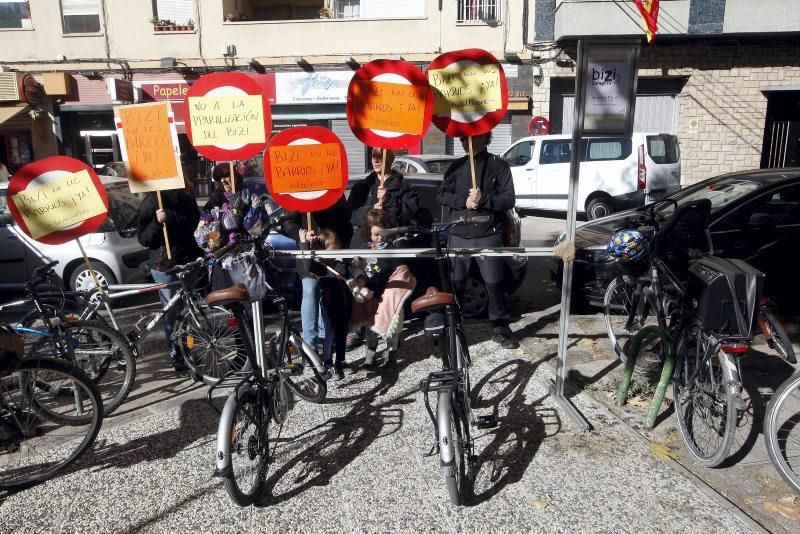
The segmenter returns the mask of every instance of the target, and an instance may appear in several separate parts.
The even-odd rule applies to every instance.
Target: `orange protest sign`
[[[278,194],[335,189],[342,188],[342,171],[340,164],[342,156],[340,146],[334,143],[321,143],[319,144],[276,146],[269,146],[269,169],[273,193]]]
[[[355,80],[353,87],[353,126],[363,128],[417,135],[422,133],[425,122],[425,108],[427,96],[427,87],[414,85],[379,82],[368,80]]]
[[[176,131],[170,116],[171,110],[166,102],[145,104],[117,107],[114,111],[124,159],[127,165],[129,183],[132,193],[180,188],[184,186]]]

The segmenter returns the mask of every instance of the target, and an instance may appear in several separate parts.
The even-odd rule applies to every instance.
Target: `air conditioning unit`
[[[0,74],[0,101],[17,101],[21,100],[19,79],[20,73],[16,72],[4,72]]]

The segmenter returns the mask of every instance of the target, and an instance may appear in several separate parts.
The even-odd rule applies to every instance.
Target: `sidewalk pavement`
[[[91,454],[84,455],[69,471],[46,483],[8,496],[0,506],[0,530],[49,532],[200,531],[227,532],[643,532],[750,532],[760,528],[729,503],[653,454],[619,419],[585,393],[576,394],[571,398],[592,423],[592,433],[580,435],[550,397],[546,388],[555,358],[553,334],[558,328],[547,311],[525,316],[514,328],[529,336],[520,350],[502,350],[491,342],[487,323],[470,324],[467,330],[473,361],[471,375],[475,408],[479,414],[496,413],[500,423],[498,428],[476,432],[475,452],[478,458],[469,506],[453,507],[448,500],[437,457],[422,457],[432,446],[433,432],[418,386],[420,379],[440,366],[425,337],[413,327],[401,346],[396,370],[360,371],[341,382],[329,384],[328,400],[321,406],[298,401],[281,432],[279,445],[268,474],[267,496],[256,506],[238,509],[227,496],[220,479],[212,478],[217,416],[204,399],[206,388],[174,376],[163,353],[146,356],[139,362],[137,384],[122,412],[107,419]],[[363,358],[362,347],[347,355],[357,365]],[[223,396],[213,401],[221,408]]]

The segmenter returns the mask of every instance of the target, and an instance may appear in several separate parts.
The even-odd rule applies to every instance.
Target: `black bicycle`
[[[434,427],[436,439],[429,455],[439,453],[440,463],[451,502],[457,505],[465,503],[465,481],[468,476],[468,470],[476,460],[471,427],[490,428],[498,424],[493,416],[478,416],[472,412],[470,400],[470,382],[469,369],[471,362],[463,326],[461,309],[453,287],[449,247],[444,244],[448,230],[457,225],[487,222],[487,216],[471,216],[462,218],[432,229],[413,227],[403,227],[386,230],[381,233],[384,237],[425,235],[432,237],[436,252],[436,262],[439,274],[441,291],[431,287],[411,304],[411,312],[428,312],[425,322],[425,334],[437,347],[442,360],[442,370],[432,373],[420,383],[420,390],[424,393],[425,405]],[[432,409],[429,397],[433,391],[437,398],[436,413]]]

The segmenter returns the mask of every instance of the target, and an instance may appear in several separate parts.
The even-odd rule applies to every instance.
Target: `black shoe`
[[[387,367],[392,368],[396,367],[397,364],[396,351],[392,350],[391,349],[388,353],[386,364]]]
[[[180,373],[184,372],[187,370],[187,366],[186,366],[184,361],[180,358],[172,358],[172,365],[175,371],[175,372]]]
[[[497,331],[493,332],[492,337],[492,341],[498,344],[505,349],[516,349],[520,347],[518,340],[514,337],[512,332],[507,328],[502,331]]]

